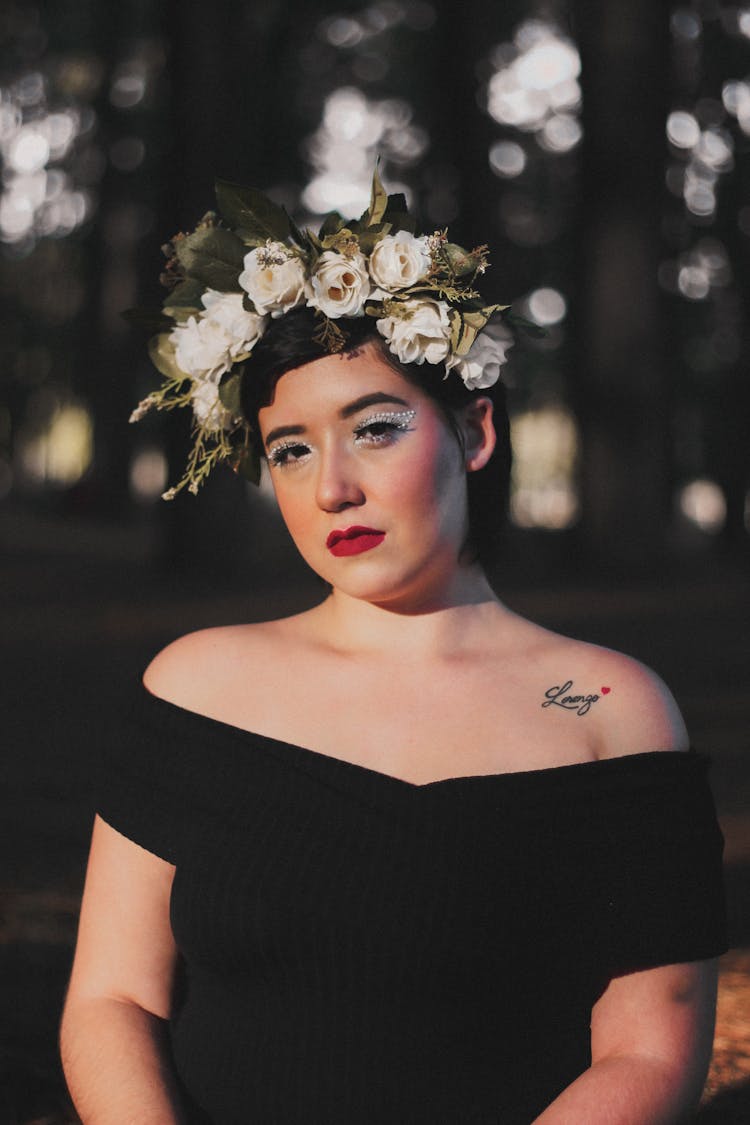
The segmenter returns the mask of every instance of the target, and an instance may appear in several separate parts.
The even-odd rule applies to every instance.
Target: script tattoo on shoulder
[[[573,711],[580,716],[586,715],[594,703],[611,692],[611,687],[605,686],[600,687],[599,692],[584,694],[572,694],[573,680],[568,680],[561,685],[549,688],[545,693],[545,698],[541,705],[544,708],[556,706]]]

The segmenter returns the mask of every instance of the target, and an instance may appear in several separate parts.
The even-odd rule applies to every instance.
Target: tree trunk
[[[582,533],[588,556],[598,563],[640,570],[656,564],[662,549],[669,502],[668,397],[658,280],[665,144],[664,131],[668,100],[669,36],[667,7],[648,0],[576,0],[576,32],[583,63],[584,126],[576,320],[575,396],[583,433],[582,475]]]

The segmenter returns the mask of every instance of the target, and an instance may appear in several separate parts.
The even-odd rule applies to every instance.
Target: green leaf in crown
[[[177,317],[181,314],[187,312],[198,312],[202,310],[201,299],[206,287],[202,282],[194,278],[187,278],[176,285],[165,300],[164,305],[165,312],[172,313]]]
[[[242,416],[241,396],[241,383],[244,369],[240,366],[230,372],[225,374],[219,386],[219,397],[221,402],[235,419]]]
[[[451,350],[454,355],[468,355],[472,344],[493,315],[504,311],[509,306],[505,305],[487,305],[483,308],[469,309],[455,309],[452,319]]]
[[[338,211],[331,211],[325,216],[318,232],[318,239],[325,247],[325,240],[330,237],[336,235],[347,223]]]
[[[370,203],[368,209],[361,217],[360,223],[364,226],[374,226],[378,224],[382,221],[388,206],[388,196],[386,191],[382,184],[376,167],[373,174]]]
[[[210,288],[224,292],[241,291],[238,279],[243,263],[245,247],[233,232],[220,227],[202,228],[182,239],[176,246],[177,257],[185,272],[191,280],[203,283],[204,288]]]
[[[219,179],[216,184],[217,203],[221,216],[228,225],[235,230],[245,246],[255,247],[264,245],[269,240],[284,241],[290,237],[291,229],[289,217],[283,207],[275,203],[259,191]]]
[[[176,384],[182,384],[189,380],[189,376],[179,368],[176,361],[175,344],[169,333],[161,333],[150,340],[148,345],[149,357],[156,368],[167,380]]]
[[[386,235],[390,233],[395,229],[404,229],[402,228],[394,228],[390,222],[383,222],[369,227],[363,230],[358,237],[359,246],[362,253],[366,255],[370,255],[379,241]]]
[[[232,462],[232,466],[236,472],[251,483],[257,486],[260,482],[261,474],[261,458],[256,446],[248,442],[239,452]]]

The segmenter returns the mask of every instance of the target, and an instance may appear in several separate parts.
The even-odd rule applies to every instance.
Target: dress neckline
[[[663,763],[674,760],[695,759],[701,757],[692,748],[686,751],[653,750],[607,758],[592,759],[555,766],[513,771],[458,775],[417,783],[362,764],[321,752],[312,748],[241,727],[180,705],[156,695],[141,682],[142,691],[150,702],[180,716],[186,720],[213,726],[236,738],[266,743],[277,749],[274,758],[280,759],[280,750],[292,750],[301,758],[320,767],[352,771],[373,781],[416,792],[434,790],[442,787],[476,785],[481,782],[494,783],[515,779],[515,784],[522,784],[524,780],[549,778],[553,780],[633,769],[646,762]]]

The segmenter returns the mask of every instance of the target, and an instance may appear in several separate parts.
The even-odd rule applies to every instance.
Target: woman
[[[85,1124],[199,1122],[544,1125],[602,1122],[639,1125],[682,1121],[699,1098],[711,1049],[717,954],[725,948],[718,874],[721,846],[700,756],[688,753],[685,729],[671,696],[655,675],[626,656],[548,632],[508,610],[493,592],[484,570],[509,459],[507,423],[496,373],[500,354],[481,333],[462,354],[428,317],[466,316],[478,298],[449,287],[410,235],[399,229],[377,257],[343,242],[298,261],[271,244],[244,257],[245,313],[270,321],[243,323],[244,346],[227,353],[218,378],[205,357],[213,305],[175,321],[160,356],[176,355],[182,384],[201,344],[203,372],[188,389],[198,422],[236,452],[261,442],[281,512],[301,555],[331,588],[321,604],[289,619],[192,633],[169,646],[152,661],[114,753],[94,830],[75,960],[63,1021],[62,1050],[68,1083]],[[199,402],[200,387],[230,383],[239,363],[243,418],[228,393]],[[209,450],[203,446],[181,482],[196,487]],[[362,248],[378,219],[372,206],[353,236]],[[349,302],[360,275],[367,294]],[[423,300],[412,316],[397,304]]]

